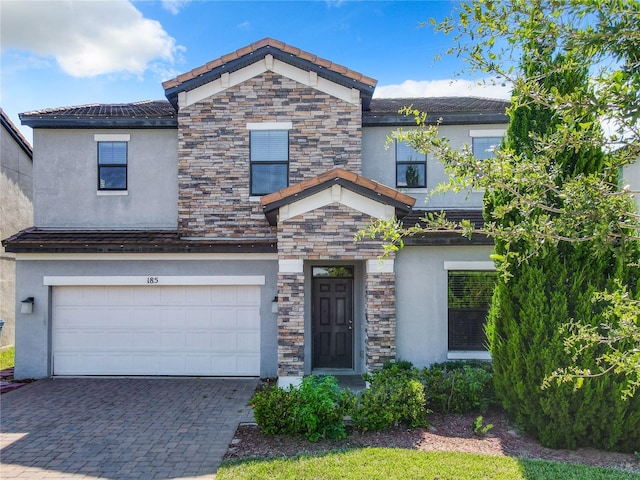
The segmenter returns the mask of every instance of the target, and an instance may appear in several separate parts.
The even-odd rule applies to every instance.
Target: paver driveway
[[[239,422],[251,419],[251,409],[246,405],[258,383],[256,379],[82,379],[41,380],[0,396],[1,439],[0,444],[0,479],[76,479],[81,478],[136,479],[213,478]]]

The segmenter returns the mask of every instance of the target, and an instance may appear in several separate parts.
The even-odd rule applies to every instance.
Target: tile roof
[[[6,128],[9,133],[23,150],[30,158],[33,158],[33,151],[32,147],[28,141],[10,119],[6,114],[2,108],[0,108],[0,123]]]
[[[410,237],[405,238],[405,245],[411,246],[463,245],[493,245],[493,240],[485,235],[477,233],[472,235],[471,239],[467,238],[460,233],[448,231],[440,232],[428,232]],[[427,210],[413,210],[401,220],[403,225],[407,227],[418,225],[423,225],[422,219],[430,213],[437,214],[444,212],[446,220],[454,222],[459,222],[463,220],[468,220],[477,228],[482,228],[484,221],[482,210],[478,209],[429,209]]]
[[[64,253],[208,253],[227,253],[240,252],[271,253],[277,251],[275,238],[271,239],[209,239],[203,238],[193,239],[181,237],[177,231],[126,230],[42,230],[35,228],[29,228],[1,241],[8,252],[23,253],[45,253],[49,252]]]
[[[261,49],[267,47],[271,47],[277,49],[286,54],[305,60],[323,68],[364,84],[374,87],[377,82],[376,80],[337,64],[272,38],[267,37],[242,48],[211,61],[206,64],[180,75],[173,79],[163,82],[163,87],[167,90],[178,86],[233,61],[252,54]]]
[[[125,120],[132,126],[177,126],[177,110],[166,100],[148,100],[130,103],[112,104],[90,104],[86,105],[51,108],[21,113],[20,118],[23,124],[34,127],[54,125],[63,126],[72,126],[81,127],[85,125],[90,127],[99,122]]]
[[[477,97],[413,97],[411,98],[373,98],[371,101],[370,111],[373,113],[397,113],[402,107],[411,105],[418,110],[425,112],[451,112],[455,113],[462,112],[482,112],[489,111],[504,112],[511,103],[506,100]]]
[[[266,216],[273,226],[277,209],[283,205],[302,199],[328,187],[329,184],[337,184],[384,203],[390,204],[396,208],[396,215],[400,217],[405,215],[410,211],[416,200],[412,197],[375,181],[340,168],[336,168],[312,178],[307,179],[276,192],[263,196],[260,201]]]
[[[406,106],[411,106],[415,109],[428,114],[426,123],[433,124],[439,121],[443,124],[489,124],[508,123],[508,118],[505,111],[511,102],[505,100],[474,97],[427,97],[417,98],[373,98],[370,103],[369,109],[363,112],[363,126],[402,125],[416,125],[413,116],[398,114],[399,110]]]

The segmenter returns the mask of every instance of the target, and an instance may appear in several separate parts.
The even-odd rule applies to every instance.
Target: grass
[[[313,479],[317,480],[334,479],[373,480],[411,479],[448,480],[461,479],[531,480],[535,479],[554,480],[640,480],[640,474],[611,469],[538,460],[530,460],[454,452],[428,452],[412,450],[376,448],[367,448],[344,451],[330,452],[317,456],[224,462],[217,473],[216,480],[241,479]]]
[[[7,348],[0,351],[0,371],[7,368],[14,367],[15,363],[15,347],[12,346]]]

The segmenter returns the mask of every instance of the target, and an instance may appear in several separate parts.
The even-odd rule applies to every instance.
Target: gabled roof
[[[174,107],[166,100],[151,101],[151,100],[131,103],[113,104],[93,104],[45,109],[23,113],[19,115],[22,123],[33,128],[43,127],[64,128],[92,128],[101,127],[106,124],[116,127],[143,128],[177,128],[177,113]]]
[[[163,82],[165,94],[171,103],[177,107],[178,103],[178,94],[183,91],[189,91],[211,82],[221,77],[225,73],[230,73],[241,69],[259,61],[269,54],[281,61],[308,71],[316,72],[319,76],[341,85],[351,88],[355,88],[361,91],[364,108],[368,108],[368,104],[373,94],[377,81],[362,74],[272,38],[264,38],[245,47],[232,52],[170,80]]]
[[[6,114],[2,108],[0,108],[0,123],[8,132],[11,136],[25,153],[32,159],[33,157],[33,150],[30,144]]]
[[[336,168],[329,171],[276,192],[261,197],[261,203],[263,210],[271,225],[277,225],[277,214],[280,207],[303,199],[328,188],[332,185],[338,185],[375,201],[389,205],[395,208],[396,218],[401,218],[410,212],[416,200],[410,196],[374,181],[343,169]]]
[[[363,113],[363,126],[408,125],[416,126],[413,116],[400,115],[398,110],[408,106],[428,114],[427,123],[434,124],[441,119],[441,124],[450,125],[475,123],[479,124],[508,123],[508,117],[505,111],[511,103],[506,100],[476,97],[415,97],[411,98],[394,98],[388,99],[376,98],[372,99],[369,110]]]

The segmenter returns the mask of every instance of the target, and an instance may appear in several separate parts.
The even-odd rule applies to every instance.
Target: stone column
[[[390,260],[381,261],[376,259],[366,261],[365,291],[366,295],[366,318],[365,335],[366,357],[366,368],[368,372],[381,368],[384,363],[396,358],[396,324],[395,301],[395,284],[394,261]]]
[[[278,285],[278,315],[277,319],[278,335],[278,382],[279,386],[298,385],[304,374],[304,277],[302,260],[280,260],[279,262]]]

